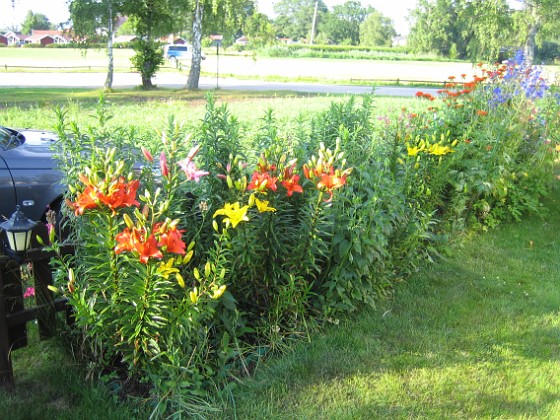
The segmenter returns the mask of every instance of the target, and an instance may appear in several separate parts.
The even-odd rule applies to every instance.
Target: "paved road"
[[[200,89],[214,89],[218,87],[225,90],[270,91],[288,91],[330,94],[364,94],[372,92],[372,86],[339,85],[304,83],[288,82],[288,83],[222,78],[217,81],[216,78],[202,77],[199,84]],[[101,88],[104,84],[106,73],[0,73],[0,87],[12,88],[19,87],[52,87],[75,88]],[[159,88],[180,89],[185,87],[187,80],[187,76],[179,73],[161,73],[155,77],[154,82]],[[125,88],[133,88],[141,85],[140,76],[135,73],[115,73],[113,85],[114,89]],[[413,96],[418,89],[402,87],[378,87],[375,92],[382,96]],[[436,89],[423,89],[423,91],[435,93]]]

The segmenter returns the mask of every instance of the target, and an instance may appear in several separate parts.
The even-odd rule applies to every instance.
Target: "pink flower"
[[[152,154],[146,149],[147,148],[141,147],[141,150],[144,156],[149,162],[153,162],[153,158]]]
[[[23,296],[24,298],[28,298],[36,296],[35,295],[35,291],[34,287],[28,287],[25,292]]]
[[[178,164],[184,172],[186,176],[187,180],[194,180],[195,182],[199,182],[201,177],[209,175],[209,172],[205,171],[198,170],[193,162],[187,158],[178,162]]]
[[[162,152],[160,156],[160,166],[162,174],[165,178],[169,177],[169,168],[167,164],[167,161],[166,156],[164,152]]]
[[[190,150],[187,156],[187,159],[190,161],[192,161],[197,153],[199,152],[201,146],[200,145],[196,145]]]
[[[184,172],[188,180],[193,180],[199,182],[201,177],[209,175],[209,172],[205,171],[201,171],[197,169],[193,161],[194,158],[200,149],[200,145],[195,145],[189,152],[186,158],[178,162],[178,164]]]

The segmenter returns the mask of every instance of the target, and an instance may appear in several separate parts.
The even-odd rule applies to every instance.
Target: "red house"
[[[69,42],[70,38],[65,36],[62,31],[42,30],[32,30],[32,34],[25,39],[25,43],[34,44],[38,44],[43,46],[55,43],[60,44],[65,44]]]

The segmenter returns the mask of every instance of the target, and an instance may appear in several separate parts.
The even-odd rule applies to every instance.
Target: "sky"
[[[35,13],[41,13],[48,17],[49,21],[54,24],[58,24],[64,22],[68,19],[68,11],[67,0],[15,0],[15,9],[11,8],[11,0],[0,0],[0,28],[16,25],[20,26],[29,10]],[[397,33],[404,35],[408,33],[408,24],[406,20],[409,10],[414,8],[418,0],[361,0],[363,6],[372,6],[386,16],[392,19]],[[273,5],[279,0],[257,0],[258,8],[261,12],[271,16],[273,15]],[[332,10],[333,6],[342,4],[348,0],[323,0],[328,7]],[[510,3],[515,3],[515,0],[510,0]]]
[[[16,25],[20,26],[29,10],[47,16],[50,22],[56,24],[64,22],[68,19],[68,11],[67,0],[15,0],[15,9],[11,8],[11,0],[0,0],[0,28]],[[397,33],[404,34],[408,32],[406,18],[408,14],[408,9],[412,9],[418,0],[363,0],[362,3],[365,6],[371,5],[385,15],[393,20]],[[257,0],[259,11],[270,16],[273,16],[273,5],[278,0]],[[348,0],[323,0],[330,10],[335,5],[342,4]]]

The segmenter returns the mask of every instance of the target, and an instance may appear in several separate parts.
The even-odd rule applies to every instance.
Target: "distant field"
[[[472,67],[470,63],[428,62],[417,61],[349,60],[294,58],[282,58],[218,55],[211,49],[207,54],[207,58],[202,64],[202,71],[208,73],[218,72],[222,75],[249,77],[276,77],[292,79],[347,81],[354,79],[442,81],[449,76],[469,72]],[[0,71],[44,71],[44,68],[82,71],[106,69],[108,63],[106,52],[102,50],[90,50],[47,48],[0,48]],[[130,58],[133,54],[130,49],[114,49],[115,71],[130,71]],[[163,71],[176,71],[166,62]]]
[[[240,77],[278,78],[284,80],[299,80],[344,83],[355,81],[406,81],[443,82],[450,76],[471,75],[473,71],[472,63],[465,62],[446,62],[367,60],[350,60],[299,58],[279,58],[223,55],[217,56],[214,49],[206,51],[207,59],[202,62],[202,72],[206,74],[214,74],[218,71],[221,76]],[[0,71],[50,71],[54,68],[59,68],[63,71],[103,71],[107,68],[108,58],[105,50],[87,50],[59,48],[0,48]],[[114,49],[115,72],[130,72],[130,58],[133,53],[131,49]],[[559,66],[547,66],[548,74],[558,74]],[[167,62],[160,71],[179,71]]]

